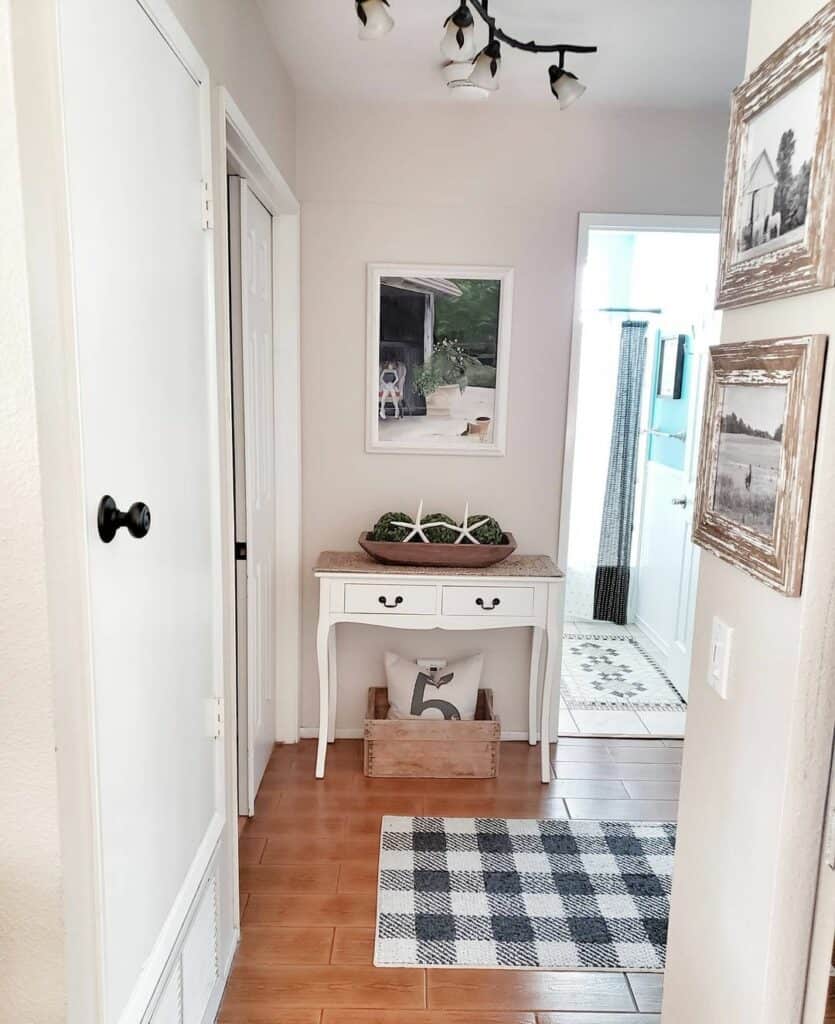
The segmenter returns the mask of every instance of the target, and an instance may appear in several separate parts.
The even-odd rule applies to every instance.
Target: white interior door
[[[214,345],[210,298],[211,234],[203,229],[203,179],[207,177],[205,91],[138,0],[60,0],[62,67],[83,448],[94,695],[94,717],[105,1021],[129,1023],[141,1018],[201,882],[223,829],[222,752],[207,714],[221,690],[218,495]],[[97,530],[97,509],[106,493],[124,510],[138,500],[150,508],[150,532],[138,540],[123,528],[106,544]],[[195,1006],[188,1019],[201,1019]]]
[[[239,675],[239,705],[245,703],[245,751],[239,751],[239,767],[246,772],[246,786],[238,788],[241,807],[248,815],[254,814],[254,801],[275,742],[274,692],[276,665],[274,609],[275,605],[276,523],[274,377],[273,217],[244,179],[237,176],[230,177],[230,220],[232,245],[239,244],[238,260],[232,260],[233,274],[240,273],[240,288],[233,287],[233,331],[239,331],[239,361],[242,371],[243,429],[243,488],[236,481],[236,503],[239,530],[244,526],[246,543],[245,672]],[[240,468],[240,431],[236,432],[237,463]],[[245,515],[240,517],[240,498],[244,497]]]
[[[668,673],[673,683],[684,698],[688,698],[692,656],[692,647],[698,579],[699,549],[692,541],[693,513],[698,467],[706,372],[707,349],[715,334],[716,317],[709,314],[702,327],[689,342],[692,347],[691,359],[692,387],[693,396],[689,410],[681,493],[673,499],[680,503],[675,506],[679,517],[678,527],[682,530],[680,557],[676,563],[679,573],[678,587],[675,604],[675,622],[668,658]]]
[[[684,469],[678,470],[654,461],[646,461],[636,614],[636,622],[665,655],[667,672],[676,688],[686,699],[689,689],[691,652],[698,570],[698,550],[691,540],[693,507],[698,466],[699,437],[704,386],[705,344],[697,339],[689,340],[693,386],[685,442]]]
[[[687,551],[690,544],[690,504],[685,473],[655,461],[647,460],[644,466],[644,494],[636,608],[636,622],[669,659],[676,637],[679,599]]]

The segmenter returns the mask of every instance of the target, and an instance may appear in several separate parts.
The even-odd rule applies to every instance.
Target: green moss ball
[[[371,539],[375,541],[388,542],[403,542],[410,531],[408,527],[393,525],[397,523],[413,523],[412,517],[404,513],[390,512],[380,517],[374,527]]]
[[[439,525],[424,527],[424,532],[431,543],[443,543],[450,544],[455,543],[459,535],[456,529],[449,528],[456,526],[455,520],[448,516],[443,514],[431,514],[424,517],[424,522],[432,524],[436,523]],[[440,524],[450,524],[448,526]]]
[[[501,526],[496,519],[481,514],[469,516],[466,524],[468,527],[485,519],[487,520],[473,532],[473,536],[480,544],[495,545],[499,545],[504,543],[504,533]],[[466,539],[463,543],[471,543],[470,539]]]

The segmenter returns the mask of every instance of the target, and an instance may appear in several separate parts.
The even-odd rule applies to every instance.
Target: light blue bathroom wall
[[[654,340],[654,363],[653,382],[649,423],[651,429],[672,433],[686,431],[688,424],[688,410],[690,401],[692,370],[692,357],[690,353],[690,338],[685,335],[685,350],[683,367],[682,392],[680,399],[662,398],[657,393],[658,376],[660,361],[662,332],[656,330]],[[677,470],[684,470],[685,444],[679,440],[651,435],[649,446],[649,460]],[[664,332],[668,337],[673,332]]]

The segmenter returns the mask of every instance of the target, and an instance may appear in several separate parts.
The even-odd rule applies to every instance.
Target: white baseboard
[[[335,739],[362,739],[364,735],[364,729],[337,729],[335,732]],[[501,741],[527,741],[529,734],[525,731],[502,731],[501,736]],[[301,727],[299,733],[301,739],[318,739],[319,731],[317,727]]]
[[[669,644],[658,634],[656,630],[643,619],[636,614],[635,624],[645,635],[650,642],[655,646],[665,659],[669,658]]]

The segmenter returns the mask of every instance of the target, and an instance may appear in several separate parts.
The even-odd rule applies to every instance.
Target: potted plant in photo
[[[458,340],[443,338],[435,343],[432,353],[429,357],[414,373],[414,383],[417,390],[426,400],[427,414],[449,416],[456,398],[465,391],[468,382],[467,373],[470,368],[479,365],[479,361],[468,354]]]

